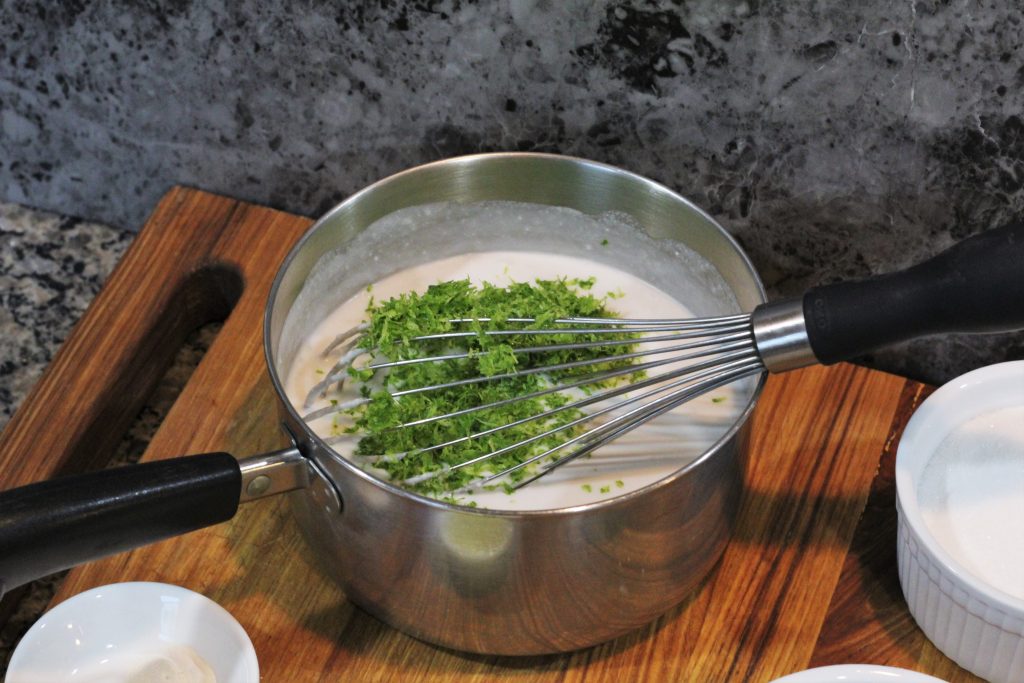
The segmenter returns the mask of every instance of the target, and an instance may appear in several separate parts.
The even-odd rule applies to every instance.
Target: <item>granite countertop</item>
[[[0,337],[4,343],[0,345],[0,427],[1,431],[40,377],[134,238],[135,233],[6,203],[0,203]],[[112,452],[108,467],[137,460],[220,327],[214,323],[192,334],[117,448]],[[34,582],[14,607],[11,618],[0,625],[0,680],[5,673],[11,652],[26,630],[45,611],[64,573]]]
[[[0,350],[0,429],[5,425],[84,312],[134,237],[130,232],[27,208],[12,203],[0,203],[0,337],[5,341]]]

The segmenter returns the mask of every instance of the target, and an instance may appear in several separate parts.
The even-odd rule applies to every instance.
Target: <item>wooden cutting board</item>
[[[869,662],[910,668],[953,681],[976,680],[938,652],[915,625],[903,602],[896,574],[893,464],[898,435],[929,388],[894,376],[848,365],[799,371],[770,378],[756,417],[746,492],[735,537],[716,569],[685,602],[643,629],[606,644],[567,655],[521,658],[466,655],[434,647],[397,632],[348,603],[342,591],[317,570],[282,497],[245,505],[231,522],[80,567],[70,573],[54,602],[101,584],[130,580],[169,582],[203,593],[227,608],[251,635],[265,682],[345,681],[765,681],[801,669],[835,663]],[[225,315],[225,324],[152,441],[144,461],[221,449],[242,456],[285,446],[262,356],[261,320],[270,284],[285,255],[310,220],[182,187],[169,191],[42,379],[0,437],[0,489],[102,465],[190,330]]]

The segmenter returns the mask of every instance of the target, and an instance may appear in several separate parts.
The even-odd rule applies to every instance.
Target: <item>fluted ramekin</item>
[[[911,613],[928,638],[944,653],[964,668],[995,683],[1024,682],[1024,601],[993,586],[966,570],[958,560],[943,548],[927,526],[920,510],[917,487],[925,467],[939,445],[953,429],[972,419],[1007,407],[1024,406],[1024,360],[984,367],[952,380],[926,399],[910,420],[898,447],[896,465],[898,527],[897,550],[900,582]]]

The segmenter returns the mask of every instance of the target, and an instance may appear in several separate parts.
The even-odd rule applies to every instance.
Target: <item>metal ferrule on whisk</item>
[[[813,365],[818,363],[810,344],[804,313],[802,299],[793,299],[774,303],[762,304],[755,309],[751,315],[752,330],[757,351],[765,367],[769,372],[776,373]]]

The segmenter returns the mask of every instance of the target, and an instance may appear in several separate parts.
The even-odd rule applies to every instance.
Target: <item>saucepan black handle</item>
[[[242,479],[238,461],[227,453],[212,453],[158,461],[61,478],[0,492],[0,593],[59,570],[227,520],[235,514],[239,503]]]
[[[828,285],[808,290],[803,299],[803,309],[811,348],[820,363],[828,364],[851,358],[882,346],[929,334],[955,332],[999,332],[1024,328],[1024,223],[1016,223],[968,238],[927,261],[903,271],[857,282]]]

